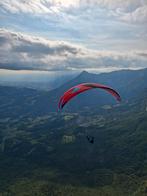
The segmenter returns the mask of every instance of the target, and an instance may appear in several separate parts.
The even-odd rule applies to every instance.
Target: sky
[[[69,73],[74,71],[79,72],[85,70],[91,72],[106,72],[123,69],[139,69],[147,67],[147,0],[62,0],[4,0],[0,2],[0,76],[10,77],[12,72],[13,75],[32,73],[41,71],[54,74],[62,72]]]

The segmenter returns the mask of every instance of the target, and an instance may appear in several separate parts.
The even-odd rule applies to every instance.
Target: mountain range
[[[147,69],[143,69],[141,70],[137,70],[133,71],[131,70],[127,70],[117,71],[109,73],[95,74],[84,71],[78,75],[78,76],[71,80],[67,81],[59,87],[54,89],[50,91],[46,91],[36,90],[26,88],[16,87],[0,86],[0,104],[1,102],[0,109],[0,117],[2,118],[15,116],[19,115],[34,116],[39,116],[47,114],[50,112],[58,112],[58,104],[59,100],[63,93],[71,87],[80,83],[88,82],[92,82],[104,84],[110,86],[115,89],[120,93],[122,100],[122,104],[132,100],[145,93],[147,88]],[[113,105],[117,104],[113,97],[99,89],[95,89],[90,91],[89,91],[79,95],[72,100],[67,105],[63,111],[67,112],[68,111],[74,112],[89,107],[100,109],[100,106],[107,105]]]

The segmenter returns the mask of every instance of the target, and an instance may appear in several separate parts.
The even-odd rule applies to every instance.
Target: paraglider
[[[89,143],[93,144],[94,142],[94,137],[93,136],[89,136],[87,135],[86,137],[89,142]]]
[[[79,94],[91,89],[97,88],[102,89],[106,91],[116,98],[119,101],[121,101],[121,98],[117,91],[116,91],[112,88],[111,87],[96,83],[84,83],[77,85],[73,87],[66,91],[60,99],[60,100],[58,105],[59,109],[62,109],[71,99]]]
[[[67,90],[61,97],[59,101],[58,107],[59,109],[63,109],[64,106],[73,98],[79,94],[91,89],[96,89],[94,88],[102,89],[106,91],[112,95],[116,100],[120,102],[121,100],[121,98],[118,92],[112,88],[111,87],[96,83],[83,83],[78,85],[77,85]],[[94,138],[93,136],[89,136],[87,135],[86,137],[89,142],[89,143],[94,144]]]

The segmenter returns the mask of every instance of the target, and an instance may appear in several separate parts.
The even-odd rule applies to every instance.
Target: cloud
[[[144,6],[140,7],[135,10],[135,11],[130,13],[126,13],[126,14],[122,16],[122,20],[133,23],[139,22],[137,23],[147,23],[147,5]]]
[[[82,7],[86,7],[98,6],[104,8],[112,9],[116,9],[118,8],[123,10],[127,12],[133,11],[139,7],[140,7],[147,4],[146,0],[126,0],[128,1],[120,0],[77,0],[34,0],[20,0],[22,1],[16,0],[4,0],[6,1],[2,1],[1,4],[3,7],[4,8],[10,11],[12,11],[35,12],[35,11],[39,13],[45,12],[45,13],[49,11],[51,7],[66,7],[64,8],[71,7],[77,7],[77,8]]]
[[[5,29],[0,29],[0,56],[1,60],[0,67],[1,69],[20,70],[34,70],[63,71],[76,70],[97,69],[101,69],[106,68],[110,69],[127,68],[138,68],[136,67],[144,68],[147,64],[147,60],[142,54],[146,51],[141,51],[140,53],[135,51],[123,53],[113,51],[103,51],[91,50],[86,48],[79,45],[75,45],[68,42],[60,41],[52,41],[41,37],[37,37],[20,33],[18,32],[9,31]]]
[[[15,0],[6,0],[1,2],[0,1],[0,5],[3,10],[6,10],[12,13],[16,13],[20,12],[27,13],[35,13],[33,14],[37,13],[40,14],[45,13],[49,13],[50,8],[52,4],[50,2],[52,1],[43,0],[45,1],[37,0],[21,0],[23,1]]]
[[[82,15],[86,13],[88,19],[93,17],[93,15],[95,19],[104,18],[116,20],[121,22],[122,21],[128,23],[136,23],[137,26],[137,24],[146,23],[147,21],[147,1],[145,0],[126,0],[128,1],[120,0],[81,0],[80,2],[80,6],[75,10],[79,10],[79,11],[81,14]],[[83,10],[83,14],[82,12]]]
[[[1,68],[20,69],[36,69],[40,70],[53,69],[58,69],[58,64],[63,63],[68,57],[73,56],[80,55],[81,51],[81,49],[75,46],[65,42],[59,41],[51,41],[40,37],[36,37],[14,32],[1,29],[0,32],[0,43],[1,47],[0,50],[1,64]],[[56,68],[53,67],[56,66]]]
[[[125,51],[125,50],[138,49],[146,49],[147,34],[146,25],[147,19],[146,12],[147,0],[126,0],[128,1],[120,0],[58,0],[6,0],[4,1],[0,1],[0,7],[1,27],[11,29],[15,31],[19,31],[28,33],[35,35],[44,36],[51,40],[63,40],[69,42],[78,43],[82,44],[86,47],[93,49],[102,50],[116,50],[120,51],[120,48]],[[26,46],[29,51],[28,46],[24,45]],[[43,47],[45,53],[45,48]]]
[[[145,58],[147,58],[147,50],[146,53],[142,51],[143,52],[138,52],[137,55],[139,55]]]
[[[76,12],[82,14],[90,12],[90,10],[94,10],[98,13],[103,15],[104,17],[103,12],[108,14],[105,14],[110,17],[115,17],[120,20],[123,20],[127,22],[136,21],[136,17],[138,22],[146,22],[145,17],[146,19],[146,8],[147,4],[146,0],[126,0],[128,1],[120,0],[67,0],[21,0],[23,1],[17,0],[4,0],[6,1],[1,1],[0,4],[1,9],[5,14],[5,12],[9,12],[14,14],[19,13],[31,14],[36,15],[47,15],[57,17],[63,17],[66,15],[70,15],[70,10],[72,14]]]

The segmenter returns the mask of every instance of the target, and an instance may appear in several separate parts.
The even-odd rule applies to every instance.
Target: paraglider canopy
[[[106,91],[116,98],[116,100],[121,101],[121,98],[118,92],[112,88],[111,87],[96,83],[84,83],[77,85],[67,90],[61,97],[59,101],[58,107],[60,108],[58,109],[62,109],[71,99],[79,94],[84,92],[85,91],[96,88],[102,89]]]

